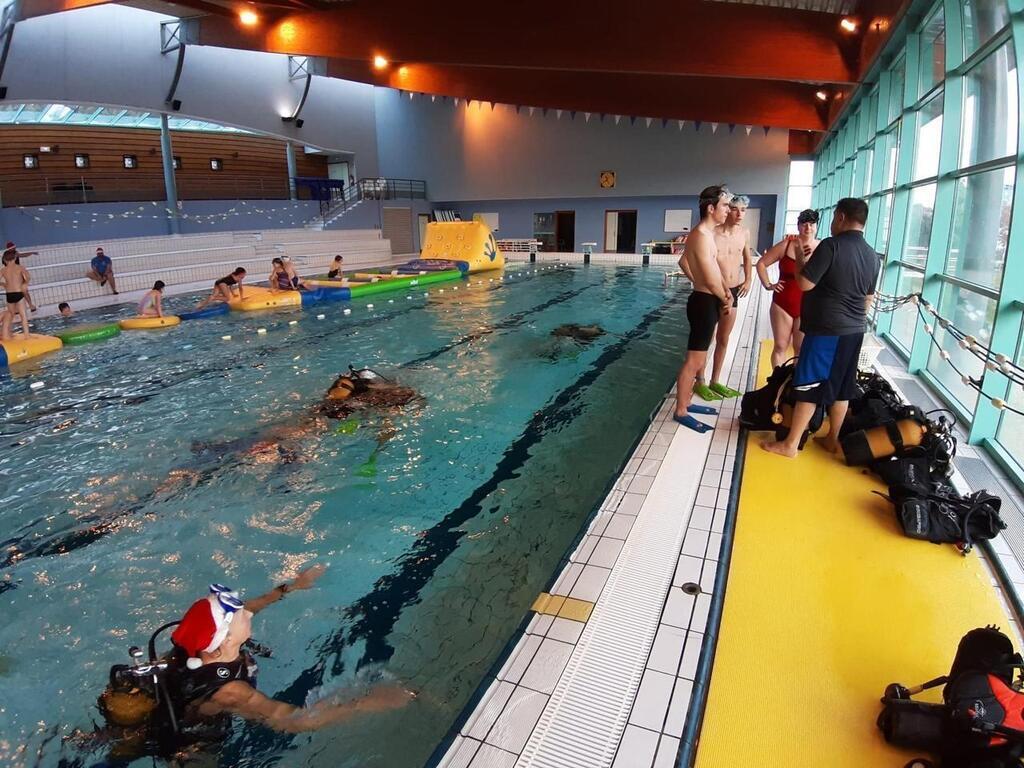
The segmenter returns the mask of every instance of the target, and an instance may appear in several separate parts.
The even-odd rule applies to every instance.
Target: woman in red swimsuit
[[[780,365],[790,357],[790,348],[793,355],[799,355],[803,335],[800,329],[800,313],[803,293],[796,279],[796,248],[812,253],[820,241],[816,237],[818,213],[810,208],[801,212],[798,217],[798,236],[788,236],[765,252],[756,265],[759,278],[765,289],[773,291],[773,298],[770,313],[770,317],[774,340],[774,346],[771,358],[773,367]],[[779,281],[772,283],[766,269],[777,262],[779,267]]]

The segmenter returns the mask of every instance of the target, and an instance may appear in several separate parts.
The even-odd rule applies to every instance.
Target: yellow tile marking
[[[583,622],[588,621],[594,606],[592,602],[545,593],[541,593],[531,607],[532,611],[540,614],[551,615]]]

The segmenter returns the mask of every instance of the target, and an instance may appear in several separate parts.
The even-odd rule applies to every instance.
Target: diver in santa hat
[[[185,746],[223,740],[227,718],[235,715],[285,733],[313,731],[363,713],[381,712],[405,706],[415,695],[395,684],[376,684],[358,698],[333,699],[329,696],[307,707],[298,707],[270,698],[256,689],[256,666],[252,650],[268,655],[261,647],[251,642],[251,617],[294,591],[310,589],[326,569],[318,564],[301,572],[289,583],[283,583],[264,595],[243,602],[237,592],[220,584],[210,584],[209,594],[194,602],[179,622],[173,622],[158,629],[149,642],[150,660],[143,662],[141,649],[133,648],[134,666],[118,665],[111,670],[110,684],[101,696],[98,704],[113,732],[106,732],[102,741],[130,742],[128,751],[138,754],[168,754]],[[172,652],[159,658],[155,652],[155,637],[173,625]]]

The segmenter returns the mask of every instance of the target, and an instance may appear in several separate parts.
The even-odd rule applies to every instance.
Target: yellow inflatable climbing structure
[[[489,227],[482,222],[475,221],[467,222],[434,222],[428,223],[419,261],[436,261],[455,262],[463,272],[471,273],[502,268],[504,264],[504,258]]]

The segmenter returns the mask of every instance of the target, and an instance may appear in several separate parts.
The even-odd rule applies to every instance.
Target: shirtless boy
[[[15,316],[20,317],[22,325],[22,335],[26,337],[30,334],[28,320],[25,310],[25,293],[29,280],[29,272],[17,262],[17,253],[5,252],[2,257],[2,269],[0,269],[0,280],[4,285],[6,293],[6,307],[0,319],[0,340],[10,340],[12,336],[11,332]]]
[[[718,250],[717,258],[724,282],[731,292],[733,309],[738,308],[738,300],[748,294],[752,280],[752,251],[749,241],[749,232],[742,224],[749,202],[747,196],[735,196],[731,198],[729,215],[725,223],[715,228],[715,239]],[[695,393],[705,400],[715,400],[740,396],[740,392],[725,385],[721,379],[731,333],[736,321],[736,313],[732,312],[720,320],[717,330],[710,385],[705,382],[702,371],[694,389]]]
[[[32,251],[19,252],[14,242],[8,240],[4,253],[5,254],[9,252],[14,254],[15,258],[15,263],[20,265],[20,258],[38,255],[38,252]],[[23,291],[25,299],[31,311],[36,312],[37,308],[32,299],[28,289],[28,285],[26,284]]]
[[[687,318],[690,326],[687,357],[677,377],[677,402],[674,418],[680,424],[701,433],[713,430],[712,426],[694,418],[693,413],[712,415],[717,413],[716,409],[707,406],[691,404],[695,379],[705,368],[708,351],[720,317],[724,319],[732,315],[733,297],[728,289],[718,262],[718,249],[715,238],[715,227],[723,224],[729,215],[732,196],[724,186],[711,186],[701,192],[699,202],[701,221],[687,237],[684,252],[679,264],[694,285],[687,304]]]

